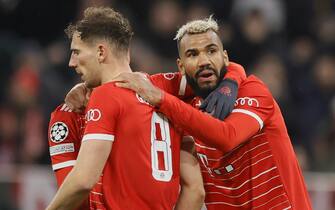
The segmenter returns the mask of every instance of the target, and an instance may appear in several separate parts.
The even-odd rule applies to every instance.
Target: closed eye
[[[71,54],[74,55],[78,55],[79,54],[79,50],[77,49],[71,49]]]

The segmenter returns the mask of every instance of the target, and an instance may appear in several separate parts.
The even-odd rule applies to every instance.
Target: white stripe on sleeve
[[[114,141],[114,135],[107,134],[95,133],[91,133],[93,134],[88,134],[84,135],[82,141],[91,140],[99,140]]]
[[[61,163],[55,164],[52,165],[52,167],[54,171],[59,169],[71,166],[74,166],[76,161],[77,160],[69,160],[71,161],[66,161]]]
[[[264,124],[262,119],[256,114],[255,113],[248,110],[242,109],[233,109],[232,112],[235,113],[233,112],[243,113],[248,115],[254,118],[255,119],[256,119],[260,126],[260,127],[259,131],[260,130],[263,128]]]
[[[180,82],[179,94],[180,96],[184,96],[186,91],[186,83],[187,85],[186,77],[187,76],[183,75]]]

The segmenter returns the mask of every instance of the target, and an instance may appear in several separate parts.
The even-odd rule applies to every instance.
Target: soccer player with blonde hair
[[[142,75],[125,73],[119,76],[117,86],[132,89],[148,102],[155,106],[157,111],[163,113],[174,124],[193,136],[195,148],[201,168],[206,194],[205,203],[208,210],[270,209],[274,210],[281,209],[308,210],[312,209],[302,174],[287,131],[284,120],[279,107],[265,84],[255,76],[251,75],[240,84],[234,108],[229,116],[222,121],[191,107],[168,93],[163,91],[144,79]],[[219,36],[217,23],[211,18],[189,22],[179,29],[176,36],[179,52],[179,57],[177,61],[179,70],[186,75],[187,81],[195,91],[198,97],[194,98],[192,104],[197,107],[201,104],[201,108],[208,111],[216,104],[209,99],[231,93],[226,87],[217,87],[221,69],[229,66],[228,53],[224,48]]]

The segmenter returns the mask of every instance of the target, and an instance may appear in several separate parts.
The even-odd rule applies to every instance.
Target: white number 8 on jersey
[[[151,123],[151,150],[152,172],[153,177],[157,180],[167,182],[171,180],[173,172],[172,165],[171,142],[169,126],[169,123],[167,119],[164,115],[154,112],[153,113]],[[160,162],[163,163],[160,167]]]

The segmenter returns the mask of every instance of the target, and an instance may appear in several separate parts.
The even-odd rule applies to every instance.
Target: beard
[[[198,70],[197,71],[194,78],[185,73],[187,82],[191,87],[195,95],[200,97],[204,99],[213,91],[217,88],[225,75],[227,71],[226,66],[223,66],[219,72],[219,73],[212,68],[210,67],[204,66],[206,67],[203,67]],[[212,87],[200,87],[197,82],[199,75],[203,70],[208,70],[208,69],[212,70],[218,79],[216,84]]]

